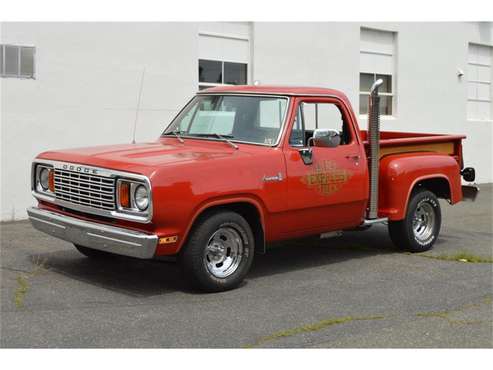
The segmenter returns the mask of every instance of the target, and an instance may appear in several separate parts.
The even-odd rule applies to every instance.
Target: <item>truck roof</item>
[[[343,92],[333,89],[318,87],[288,86],[270,85],[235,85],[231,86],[219,86],[206,89],[199,91],[198,94],[215,93],[231,93],[254,94],[267,94],[293,96],[334,96],[342,99],[346,101],[348,100],[346,96]]]

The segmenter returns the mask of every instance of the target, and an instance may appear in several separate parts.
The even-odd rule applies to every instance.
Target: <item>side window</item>
[[[297,146],[301,147],[305,146],[304,133],[303,121],[302,116],[301,106],[299,106],[297,110],[297,112],[290,137],[289,142],[291,146]]]
[[[299,106],[296,118],[290,138],[290,144],[294,146],[307,146],[308,139],[313,136],[314,129],[321,128],[335,130],[341,135],[341,146],[350,143],[351,139],[349,128],[340,109],[336,104],[330,103],[322,103],[302,102]]]

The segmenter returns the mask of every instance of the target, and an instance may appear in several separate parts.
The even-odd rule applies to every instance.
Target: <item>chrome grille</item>
[[[55,194],[57,199],[80,205],[107,210],[115,210],[115,179],[113,178],[92,175],[71,171],[59,169],[55,169],[54,176]]]

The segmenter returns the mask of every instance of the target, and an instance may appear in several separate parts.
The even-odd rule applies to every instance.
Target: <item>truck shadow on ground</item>
[[[164,294],[174,291],[187,291],[187,286],[183,279],[178,265],[170,262],[140,260],[121,256],[101,260],[88,258],[82,255],[74,248],[73,250],[66,250],[48,253],[33,255],[32,258],[38,258],[45,261],[44,266],[52,272],[61,274],[69,278],[134,297],[147,297]]]
[[[345,232],[342,236],[328,239],[321,239],[317,237],[288,241],[271,245],[265,255],[256,255],[253,265],[248,276],[249,279],[253,279],[286,272],[333,264],[357,258],[365,258],[377,255],[396,253],[400,252],[392,243],[388,235],[387,227],[379,226],[374,226],[371,230],[361,231]]]
[[[101,260],[95,260],[84,257],[74,249],[33,255],[32,258],[45,261],[43,265],[51,271],[64,275],[71,278],[134,297],[149,297],[177,291],[194,294],[199,293],[191,288],[184,280],[178,264],[171,262],[141,260],[117,256],[113,258]],[[397,252],[387,235],[387,228],[374,226],[371,230],[364,232],[349,232],[340,237],[328,239],[309,238],[277,243],[269,248],[266,254],[256,256],[246,280],[256,279],[272,275],[286,273],[292,271],[342,262],[347,260]]]

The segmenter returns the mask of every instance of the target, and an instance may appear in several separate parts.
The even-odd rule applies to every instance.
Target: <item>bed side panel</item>
[[[391,220],[400,220],[404,218],[412,189],[421,181],[429,179],[441,178],[448,182],[450,193],[450,202],[453,204],[459,202],[462,198],[460,171],[459,164],[453,156],[437,153],[411,153],[391,155],[385,157],[380,161],[379,202],[379,217],[387,217]]]

